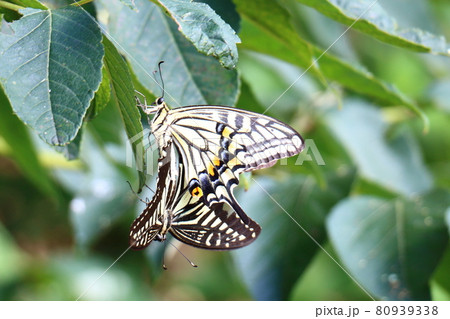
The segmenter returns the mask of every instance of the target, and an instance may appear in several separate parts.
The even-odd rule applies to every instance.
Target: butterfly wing
[[[242,219],[234,212],[225,210],[224,203],[215,204],[210,207],[206,205],[202,199],[191,195],[188,191],[184,191],[176,201],[173,210],[173,219],[171,224],[170,233],[179,240],[189,245],[201,248],[217,250],[223,250],[234,249],[246,246],[255,240],[259,234],[261,230],[260,226],[254,221],[249,218],[247,223],[244,223]],[[180,165],[180,176],[184,175],[182,163]]]
[[[190,195],[188,182],[186,183],[183,163],[179,159],[179,155],[172,143],[162,151],[162,155],[158,162],[159,169],[156,193],[143,212],[133,223],[130,234],[130,246],[136,250],[146,248],[160,234],[170,231],[175,238],[187,244],[197,247],[209,249],[232,249],[242,247],[254,241],[261,231],[260,226],[250,218],[248,224],[244,224],[235,212],[226,212],[223,203],[214,205],[212,208],[208,207],[200,197]]]
[[[239,173],[273,166],[278,159],[296,155],[304,149],[304,143],[302,137],[293,129],[287,125],[277,120],[267,116],[247,111],[221,106],[191,106],[174,109],[170,111],[171,121],[170,127],[172,138],[187,168],[186,173],[186,180],[197,184],[201,187],[203,200],[209,208],[218,203],[228,203],[246,224],[250,221],[234,197],[233,188],[239,184]]]
[[[146,248],[157,235],[163,232],[164,221],[168,218],[168,214],[167,207],[173,205],[174,200],[180,196],[177,194],[178,184],[178,174],[176,158],[173,153],[174,149],[170,143],[166,148],[162,150],[161,155],[158,161],[158,174],[155,194],[152,199],[139,217],[135,219],[131,227],[129,238],[129,243],[132,249],[138,250]]]
[[[234,212],[225,211],[223,203],[213,205],[213,209],[207,206],[200,200],[196,204],[184,206],[182,210],[178,211],[170,229],[171,234],[180,241],[193,246],[206,249],[223,250],[234,249],[246,246],[254,241],[262,230],[256,222],[249,218],[246,225],[239,216]]]

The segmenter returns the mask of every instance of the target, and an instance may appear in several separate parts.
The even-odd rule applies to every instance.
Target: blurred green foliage
[[[27,51],[11,48],[15,32],[32,27],[29,12],[22,12],[23,17],[9,7],[0,7],[0,260],[0,300],[130,300],[419,300],[450,300],[448,233],[450,228],[450,48],[444,39],[450,37],[450,4],[446,1],[380,1],[358,20],[373,1],[336,1],[282,0],[207,0],[174,7],[174,1],[98,1],[84,7],[104,25],[101,51],[84,53],[96,61],[86,73],[91,82],[80,88],[73,75],[85,67],[78,61],[76,44],[70,54],[55,45],[50,54],[52,58],[64,57],[68,71],[42,73],[25,60],[23,69],[17,74],[10,59],[24,59],[34,51],[32,34],[25,38]],[[263,227],[261,235],[252,245],[229,253],[196,249],[176,242],[152,244],[144,251],[127,251],[129,226],[144,207],[126,183],[140,189],[145,177],[151,189],[154,185],[156,151],[148,148],[148,122],[136,109],[134,88],[145,95],[149,104],[162,92],[153,73],[159,60],[166,60],[162,70],[167,98],[172,107],[191,104],[223,104],[268,114],[293,126],[306,140],[305,152],[247,177],[235,193],[246,212]],[[63,113],[74,109],[83,122],[56,122],[52,128],[71,142],[60,146],[42,126],[44,117]],[[73,105],[68,93],[56,88],[46,91],[34,90],[34,80],[41,81],[59,82],[83,95],[80,104]],[[76,16],[89,13],[75,6],[68,10],[60,10],[68,1],[41,1],[51,9],[41,15]],[[183,25],[183,35],[173,20],[195,8],[197,23]],[[235,30],[242,43],[237,45],[239,56],[226,56],[235,52],[236,38],[228,24]],[[140,198],[152,198],[152,191],[144,187]],[[193,269],[177,249],[200,266]],[[50,38],[58,27],[39,30]],[[128,141],[143,129],[147,130],[135,140],[132,148]],[[219,48],[209,45],[218,39],[224,40]],[[238,60],[237,69],[227,70],[220,63],[229,67]],[[51,111],[34,101],[47,101]],[[210,17],[216,26],[199,22]],[[36,0],[28,2],[35,8],[43,8]],[[101,28],[91,27],[98,40]],[[104,49],[103,66],[97,54]],[[87,44],[91,40],[81,37],[76,40]],[[136,166],[148,169],[138,173]],[[64,109],[56,101],[64,101]]]

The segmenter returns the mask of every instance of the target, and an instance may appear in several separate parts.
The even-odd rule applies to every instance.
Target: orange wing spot
[[[221,162],[219,158],[215,157],[212,162],[213,162],[213,163],[216,167],[221,166]]]
[[[233,131],[227,126],[223,129],[222,133],[222,137],[223,136],[230,139],[230,135]]]
[[[200,197],[204,194],[203,193],[201,188],[197,186],[197,187],[192,190],[191,195],[194,197]]]
[[[215,176],[215,171],[214,166],[210,164],[209,166],[208,164],[207,171],[210,176]]]

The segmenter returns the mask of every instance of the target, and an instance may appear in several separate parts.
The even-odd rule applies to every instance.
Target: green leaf
[[[321,80],[323,76],[359,93],[374,97],[385,104],[394,105],[403,105],[409,108],[421,117],[424,122],[425,129],[429,128],[425,114],[417,106],[393,86],[377,78],[366,70],[350,64],[315,46],[301,38],[289,22],[290,18],[288,13],[274,1],[254,0],[255,1],[234,0],[238,10],[243,15],[242,28],[240,35],[242,42],[241,47],[270,55],[307,69]]]
[[[26,259],[14,242],[10,235],[0,222],[0,249],[2,257],[2,261],[0,264],[0,289],[6,286],[12,282],[16,277],[18,277],[25,267],[26,265]]]
[[[21,11],[24,15],[21,19],[10,24],[14,34],[0,33],[0,82],[3,86],[6,94],[19,118],[36,131],[43,140],[52,145],[64,145],[74,139],[82,123],[83,118],[91,100],[100,83],[103,52],[100,29],[93,19],[80,8],[76,7],[67,7],[61,9],[44,11],[29,9]]]
[[[18,5],[19,3],[21,6],[33,8],[38,9],[42,9],[44,10],[49,9],[46,6],[37,0],[17,0],[15,1]]]
[[[80,148],[82,137],[82,130],[79,130],[77,136],[72,141],[67,144],[63,146],[53,146],[54,149],[58,152],[63,154],[66,159],[71,160],[77,159],[79,156]]]
[[[384,137],[388,128],[382,117],[380,111],[371,105],[359,100],[345,100],[343,109],[330,111],[326,118],[330,129],[346,149],[364,177],[383,186],[388,190],[408,195],[429,190],[433,183],[431,176],[423,162],[420,151],[413,137],[405,131],[389,141]]]
[[[126,63],[117,51],[113,44],[104,36],[103,42],[105,49],[105,66],[111,81],[111,93],[114,98],[113,100],[119,109],[132,150],[134,155],[139,178],[139,183],[138,191],[139,193],[145,183],[145,160],[143,144],[143,128],[140,120],[141,116],[136,105],[132,80],[128,67]]]
[[[157,6],[148,1],[138,0],[135,4],[140,8],[138,13],[125,10],[115,2],[96,1],[99,12],[108,11],[108,19],[105,24],[115,44],[127,58],[140,82],[156,96],[162,96],[162,89],[156,81],[160,81],[159,75],[155,75],[157,79],[150,73],[155,70],[159,61],[164,60],[165,62],[162,66],[162,75],[165,86],[165,99],[168,104],[173,106],[203,104],[233,105],[236,101],[239,85],[237,71],[224,69],[214,58],[198,53],[191,43],[184,38],[177,29],[177,25],[164,15]]]
[[[36,187],[36,188],[53,198],[59,198],[60,193],[54,182],[39,161],[33,144],[26,128],[22,122],[14,115],[9,102],[4,94],[3,90],[0,87],[0,134],[9,146],[12,154],[16,162],[22,171]]]
[[[448,271],[450,268],[450,246],[447,246],[446,252],[440,261],[439,265],[433,275],[431,286],[431,290],[432,296],[434,301],[448,301],[450,298],[450,276],[448,276]],[[446,212],[446,221],[448,229],[450,230],[450,207]]]
[[[211,55],[218,59],[223,66],[229,69],[235,68],[238,60],[238,53],[236,45],[240,40],[233,29],[205,3],[193,2],[189,0],[157,0],[165,8],[172,18],[177,24],[179,29],[192,44],[196,47],[198,51],[207,55]]]
[[[359,283],[363,285],[372,294],[380,299],[397,300],[430,300],[428,281],[442,256],[448,241],[448,231],[445,224],[444,217],[445,211],[450,204],[450,192],[441,190],[435,190],[422,196],[417,196],[411,199],[399,198],[392,200],[387,200],[371,196],[362,196],[350,198],[339,203],[333,210],[327,220],[327,229],[331,240],[342,261]]]
[[[261,225],[263,231],[254,243],[233,253],[236,263],[242,274],[243,279],[256,299],[261,300],[285,300],[289,295],[292,288],[319,248],[315,241],[322,243],[325,239],[324,220],[330,209],[340,200],[348,194],[353,177],[353,172],[347,171],[342,174],[328,174],[328,188],[322,189],[313,178],[298,174],[293,174],[288,178],[278,181],[266,178],[253,179],[253,184],[247,192],[242,193],[239,197],[245,211]]]
[[[350,26],[354,29],[358,30],[389,44],[405,48],[418,52],[425,52],[450,56],[450,49],[443,36],[438,36],[417,28],[403,29],[399,27],[397,21],[386,13],[380,4],[370,0],[357,1],[349,0],[338,1],[334,0],[297,0],[299,2],[314,8],[323,14],[337,21]]]
[[[211,7],[226,23],[230,25],[233,30],[237,32],[240,30],[240,17],[236,10],[236,8],[232,0],[194,0],[194,2],[201,2],[205,3]]]
[[[330,243],[326,242],[323,246],[324,250],[318,251],[314,258],[297,282],[289,299],[291,300],[310,301],[348,300],[355,301],[369,301],[373,299],[344,271],[334,250]]]
[[[111,95],[111,85],[109,75],[106,69],[103,65],[102,72],[102,80],[100,84],[99,88],[95,95],[94,99],[93,99],[86,115],[85,120],[91,120],[96,117],[99,113],[105,109],[110,99]]]
[[[449,131],[450,115],[434,109],[430,109],[427,113],[427,115],[430,119],[430,130],[427,134],[423,134],[419,122],[415,121],[412,126],[413,126],[416,139],[419,141],[423,156],[433,176],[437,186],[445,188],[450,188],[450,136]]]

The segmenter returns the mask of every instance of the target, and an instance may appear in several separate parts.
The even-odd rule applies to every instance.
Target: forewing
[[[304,147],[303,139],[297,132],[287,125],[273,118],[263,115],[233,108],[218,106],[191,106],[170,110],[173,121],[171,125],[171,134],[181,156],[183,163],[187,163],[186,177],[187,181],[197,180],[201,189],[205,204],[210,207],[219,203],[228,203],[246,224],[249,220],[233,196],[233,189],[239,182],[239,173],[272,166],[279,159],[298,154]]]

